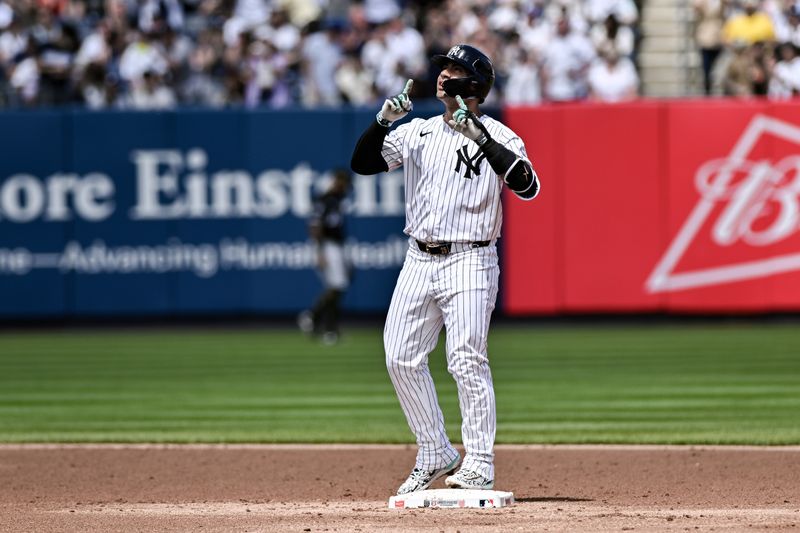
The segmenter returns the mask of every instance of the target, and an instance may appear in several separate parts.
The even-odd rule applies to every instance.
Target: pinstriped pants
[[[488,330],[497,295],[499,272],[497,250],[494,245],[446,255],[432,255],[418,250],[414,244],[409,249],[392,297],[384,332],[387,368],[409,425],[416,437],[419,448],[415,467],[431,470],[448,464],[457,454],[446,433],[443,416],[428,365],[428,355],[435,348],[442,325],[446,330],[447,369],[456,381],[462,418],[462,439],[466,452],[463,467],[477,472],[490,479],[494,479],[493,450],[496,428],[495,399],[487,352]]]

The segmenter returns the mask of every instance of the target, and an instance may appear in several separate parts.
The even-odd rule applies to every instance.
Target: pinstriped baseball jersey
[[[498,290],[499,268],[495,240],[500,236],[502,219],[501,191],[505,183],[495,172],[476,143],[453,129],[441,115],[426,120],[414,119],[388,133],[383,143],[381,153],[390,170],[403,166],[406,192],[406,218],[405,233],[411,236],[409,249],[388,310],[384,334],[387,368],[408,423],[416,437],[418,446],[416,468],[431,472],[450,464],[459,455],[446,434],[444,420],[428,365],[428,355],[435,348],[441,328],[446,328],[448,369],[457,383],[462,420],[462,440],[466,453],[461,468],[490,480],[494,480],[493,449],[496,430],[495,398],[488,356],[488,332]],[[487,115],[479,118],[494,140],[529,163],[523,142],[512,130]],[[415,240],[433,243],[484,243],[451,246],[450,253],[439,255],[420,250]],[[538,176],[533,176],[538,191]]]
[[[406,201],[406,220],[405,233],[419,240],[437,242],[468,242],[497,239],[500,235],[502,218],[501,191],[504,183],[493,170],[476,143],[455,131],[439,115],[426,120],[416,119],[399,126],[388,134],[383,145],[382,155],[391,170],[404,166]],[[486,115],[479,118],[493,138],[524,160],[528,160],[523,142],[511,129]]]

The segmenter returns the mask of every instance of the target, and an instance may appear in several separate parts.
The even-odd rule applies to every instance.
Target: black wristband
[[[384,118],[381,111],[379,111],[376,115],[376,120],[379,125],[388,128],[394,123]]]

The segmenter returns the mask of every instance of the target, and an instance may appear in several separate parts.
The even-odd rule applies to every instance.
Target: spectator
[[[428,60],[425,56],[425,44],[422,35],[414,28],[406,23],[401,18],[397,18],[390,21],[387,28],[387,40],[392,55],[395,61],[402,66],[403,70],[414,77],[421,75],[426,67]]]
[[[570,21],[570,27],[573,32],[584,35],[588,34],[591,25],[584,15],[583,2],[580,0],[545,0],[544,14],[554,29],[557,25],[559,20],[566,18]]]
[[[305,0],[0,0],[0,80],[2,92],[10,94],[1,103],[32,105],[79,101],[92,108],[121,105],[150,100],[163,85],[171,89],[176,105],[329,106],[345,102],[355,105],[367,104],[396,90],[407,79],[433,79],[427,58],[447,50],[451,42],[461,39],[479,47],[496,59],[497,87],[490,95],[490,104],[577,100],[588,97],[587,73],[597,47],[613,42],[621,56],[635,56],[634,28],[639,16],[633,0],[455,0],[430,2]],[[792,0],[771,0],[777,7],[771,11],[779,36],[798,35],[797,10],[790,9]],[[766,73],[770,73],[769,50],[765,49],[756,65],[765,76],[752,76],[754,91],[766,91]],[[415,85],[415,99],[432,98],[433,83]],[[710,3],[728,0],[696,0]]]
[[[84,70],[88,65],[93,64],[105,65],[112,59],[112,35],[109,22],[105,20],[99,22],[94,31],[85,38],[77,51],[74,63],[76,77],[81,78]]]
[[[347,18],[346,30],[342,38],[342,49],[345,54],[359,54],[364,44],[369,37],[372,28],[366,18],[363,4],[352,4],[347,7],[346,19]]]
[[[779,59],[774,66],[769,80],[768,95],[770,99],[781,100],[789,99],[797,95],[800,90],[800,59],[798,59],[797,49],[792,43],[787,42],[780,45],[778,48]]]
[[[244,33],[250,32],[268,21],[269,13],[267,2],[264,0],[235,0],[235,5],[233,11],[232,16],[225,21],[223,28],[223,32],[226,45],[231,46],[236,44],[239,37]]]
[[[534,53],[521,50],[519,62],[512,64],[509,68],[509,72],[505,90],[505,102],[510,105],[533,105],[541,103],[542,99],[541,82],[538,64]]]
[[[796,46],[794,47],[800,47],[800,6],[794,5],[786,14],[786,21],[788,28],[788,32],[787,39],[780,41],[781,42],[790,42]]]
[[[310,106],[330,106],[339,104],[341,100],[338,89],[335,83],[335,72],[342,58],[342,53],[339,41],[341,34],[341,24],[337,21],[326,21],[324,29],[312,33],[306,37],[301,49],[301,58],[304,73],[303,104]]]
[[[800,46],[800,5],[796,4],[793,0],[784,0],[782,5],[783,9],[776,9],[770,14],[775,30],[776,41],[780,43],[791,42],[796,46]]]
[[[182,33],[175,30],[168,26],[164,26],[164,29],[160,36],[160,43],[168,64],[168,76],[171,83],[177,86],[184,80],[187,74],[188,60],[191,53],[195,46],[191,39]]]
[[[563,18],[558,21],[556,34],[544,53],[542,71],[544,94],[547,99],[553,101],[571,101],[585,98],[587,94],[586,75],[590,64],[596,55],[589,39],[585,35],[571,31],[568,18]]]
[[[633,0],[586,0],[585,13],[588,22],[591,26],[602,25],[609,16],[613,15],[616,20],[623,25],[630,26],[634,25],[638,19],[638,10]]]
[[[621,56],[612,43],[607,43],[600,51],[599,57],[594,61],[588,72],[588,82],[592,99],[607,102],[620,102],[634,99],[638,96],[639,78],[634,66],[630,59]]]
[[[700,52],[702,68],[704,90],[706,95],[710,95],[712,91],[712,74],[714,66],[722,50],[722,30],[724,22],[723,13],[723,0],[693,0],[693,4],[695,16],[695,40]]]
[[[9,24],[0,34],[0,67],[7,72],[14,64],[14,59],[28,49],[29,39],[28,32],[23,29],[23,25],[18,17],[14,17]]]
[[[377,45],[375,49],[370,49],[370,61],[375,71],[375,83],[380,95],[388,95],[398,86],[403,86],[407,79],[417,79],[423,76],[428,66],[423,38],[417,30],[408,26],[400,19],[395,19],[385,23],[381,41],[370,42]]]
[[[730,46],[732,56],[725,70],[722,82],[724,94],[728,96],[749,97],[753,95],[753,89],[752,76],[755,69],[755,64],[752,49],[745,40],[735,40]]]
[[[426,59],[438,54],[446,54],[453,41],[452,34],[452,27],[449,22],[449,17],[444,5],[432,6],[427,12],[422,31],[424,40],[426,44],[425,53]],[[413,88],[414,97],[419,99],[430,98],[435,98],[435,82],[441,70],[433,63],[429,61],[423,77],[429,83],[417,83]]]
[[[40,62],[38,52],[38,47],[34,41],[29,41],[27,49],[24,53],[20,54],[10,73],[11,101],[14,106],[33,106],[37,104],[39,99],[40,67]]]
[[[36,22],[30,30],[30,34],[39,47],[48,47],[55,46],[61,38],[62,34],[62,26],[61,22],[51,10],[41,7],[36,10]]]
[[[99,62],[93,62],[88,64],[82,72],[82,77],[79,88],[80,97],[85,104],[87,108],[95,110],[106,108],[114,104],[116,95],[114,90],[111,89],[105,66]]]
[[[519,20],[520,14],[520,8],[517,0],[499,0],[495,8],[487,18],[488,24],[491,30],[505,34],[509,34],[515,30]]]
[[[629,26],[621,25],[614,13],[610,13],[602,23],[593,26],[590,32],[590,37],[596,50],[600,50],[608,46],[613,46],[618,54],[625,57],[633,58],[634,52],[635,40],[633,31]]]
[[[726,22],[723,28],[723,34],[725,42],[729,44],[737,40],[741,40],[748,44],[752,44],[758,42],[770,42],[774,41],[775,36],[773,23],[768,15],[759,9],[760,5],[758,0],[741,0],[743,12],[733,16]]]
[[[485,8],[480,5],[476,4],[464,11],[458,22],[455,26],[454,39],[459,42],[468,42],[472,41],[474,35],[483,27],[488,27],[488,19]]]
[[[109,30],[113,33],[120,36],[124,40],[128,38],[132,29],[128,21],[133,18],[133,14],[129,14],[125,0],[105,0],[105,21],[108,25]]]
[[[287,12],[283,9],[274,9],[271,14],[269,24],[261,27],[261,29],[267,29],[271,32],[268,36],[264,35],[263,37],[268,40],[282,53],[289,53],[299,45],[301,39],[301,35],[298,28],[290,23],[288,17]]]
[[[176,104],[176,98],[173,90],[165,84],[162,77],[157,71],[151,70],[146,70],[142,76],[142,82],[134,85],[128,104],[132,109],[141,110],[161,110],[174,108]]]
[[[120,75],[125,82],[135,85],[143,78],[145,72],[151,72],[162,76],[166,74],[169,66],[164,49],[153,34],[142,33],[136,32],[133,40],[126,48],[120,58],[119,65]]]
[[[58,105],[72,102],[74,98],[71,80],[73,59],[79,45],[79,40],[76,29],[69,25],[62,25],[55,40],[41,43],[38,63],[40,75],[39,103],[45,105]]]
[[[279,0],[274,7],[285,9],[289,20],[296,28],[303,28],[315,21],[320,19],[323,15],[321,7],[325,2],[317,0]]]
[[[271,95],[272,90],[276,82],[276,75],[271,62],[271,49],[265,42],[256,40],[250,43],[247,56],[245,60],[246,78],[245,87],[245,105],[248,107],[257,107],[264,101],[268,100]]]
[[[245,93],[245,87],[247,80],[248,74],[245,60],[247,47],[252,40],[252,36],[248,33],[238,34],[236,42],[232,45],[223,48],[221,60],[221,74],[225,91],[225,101],[230,105],[236,105],[244,103]]]
[[[183,29],[184,23],[184,12],[182,4],[177,0],[143,0],[139,8],[138,19],[138,28],[145,33],[152,33],[164,30],[164,25],[174,31],[179,31]]]
[[[181,88],[181,96],[184,103],[191,105],[222,107],[225,103],[225,92],[220,78],[213,73],[220,63],[220,59],[216,51],[213,40],[208,30],[201,38],[198,46],[191,54],[188,63],[188,74]]]
[[[384,24],[375,27],[370,37],[364,44],[361,51],[361,61],[365,68],[374,73],[376,88],[379,94],[384,96],[390,94],[393,89],[392,85],[386,85],[385,78],[390,77],[390,82],[395,78],[391,74],[394,70],[394,65],[386,66],[386,59],[389,54],[389,49],[388,36],[389,30],[388,25]]]
[[[520,36],[520,43],[523,48],[537,57],[541,58],[555,31],[555,25],[551,23],[549,19],[544,16],[544,12],[542,6],[535,4],[526,13],[517,26],[517,30]]]
[[[235,5],[235,0],[183,0],[185,6],[188,1],[192,1],[196,2],[195,12],[187,12],[186,21],[186,27],[189,34],[195,36],[199,35],[204,31],[213,29],[218,30],[223,29],[227,20],[232,16],[232,12]]]
[[[0,31],[5,31],[11,24],[14,19],[14,11],[10,5],[4,1],[0,1]]]
[[[336,72],[336,84],[345,101],[356,106],[363,106],[375,103],[378,99],[374,89],[374,78],[370,72],[366,70],[361,62],[360,57],[356,54],[348,54],[345,58]]]
[[[372,24],[377,25],[384,24],[389,21],[402,15],[397,0],[364,0],[364,9],[366,19]]]
[[[773,47],[769,43],[757,42],[751,45],[753,57],[753,65],[751,73],[751,82],[754,96],[767,96],[768,92],[769,79],[769,75],[772,71],[775,63]]]

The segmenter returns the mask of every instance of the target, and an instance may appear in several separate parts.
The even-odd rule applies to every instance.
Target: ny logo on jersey
[[[465,168],[463,177],[467,179],[472,179],[473,177],[472,173],[479,174],[480,172],[480,164],[485,158],[485,156],[479,148],[471,158],[468,153],[468,145],[466,143],[461,149],[456,151],[458,158],[457,164],[455,170],[456,174],[460,172],[462,163],[464,163]]]

